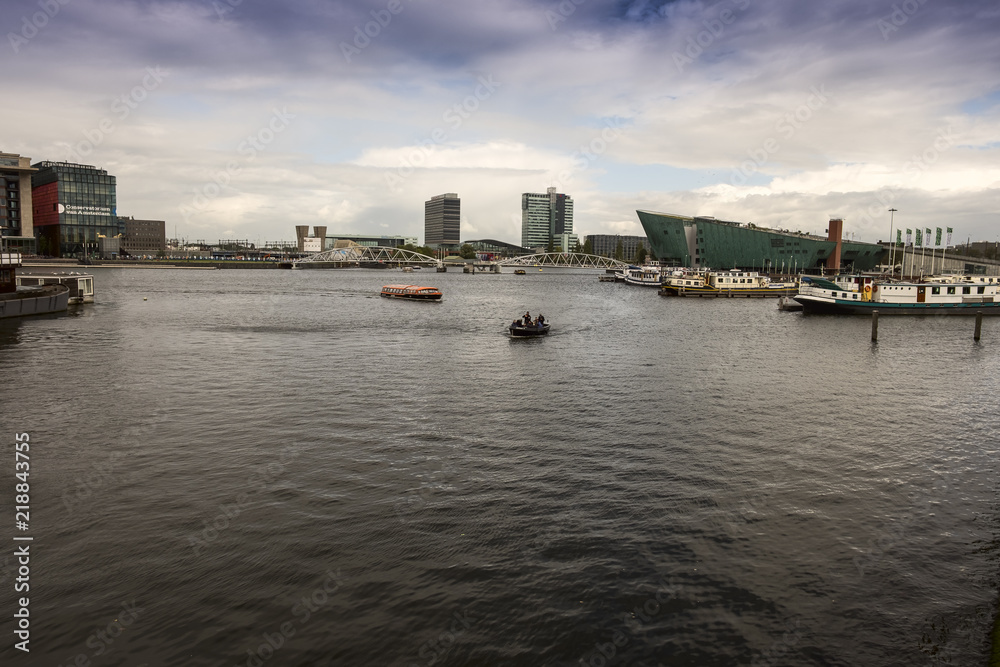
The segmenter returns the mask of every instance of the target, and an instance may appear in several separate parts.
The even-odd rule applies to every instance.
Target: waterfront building
[[[11,251],[35,252],[35,245],[33,227],[33,217],[31,175],[38,170],[30,166],[30,158],[11,153],[0,152],[0,228],[0,237],[4,238],[4,246]]]
[[[573,231],[573,200],[569,195],[557,193],[555,187],[548,187],[546,194],[534,193],[522,193],[522,216],[521,246],[542,251],[550,250],[574,251],[577,239]]]
[[[837,217],[830,220],[824,237],[805,233],[765,228],[753,224],[724,221],[708,216],[691,217],[640,210],[637,214],[649,241],[653,253],[663,264],[696,268],[759,270],[770,273],[787,273],[816,271],[837,272],[843,269],[870,271],[884,261],[885,249],[879,244],[843,240],[843,221]]]
[[[531,249],[497,240],[491,239],[482,239],[480,240],[472,240],[464,242],[476,250],[477,256],[482,259],[490,261],[496,259],[507,258],[533,254]]]
[[[90,252],[96,252],[99,236],[112,237],[120,233],[116,211],[116,177],[94,166],[63,162],[42,161],[31,166],[38,171],[31,175],[33,223],[39,253],[60,256],[83,256]]]
[[[431,197],[425,204],[425,228],[424,245],[433,248],[458,248],[460,241],[460,220],[461,210],[460,199],[456,193],[447,193]]]
[[[622,245],[622,260],[630,262],[634,260],[640,243],[645,248],[648,254],[652,255],[648,239],[644,236],[595,234],[586,236],[585,240],[590,241],[592,254],[610,258],[614,258],[619,241]]]
[[[416,246],[418,239],[414,236],[390,235],[370,235],[348,234],[327,235],[323,246],[324,250],[332,249],[337,242],[349,241],[362,246],[373,247],[378,246],[394,248],[409,245]]]
[[[151,220],[137,220],[133,217],[119,216],[120,251],[123,256],[150,255],[155,255],[166,250],[165,221]],[[110,246],[105,242],[104,248],[110,250]]]

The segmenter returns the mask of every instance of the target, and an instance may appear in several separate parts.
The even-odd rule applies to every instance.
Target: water
[[[547,270],[522,276],[390,271],[196,271],[95,269],[98,303],[55,317],[0,322],[3,459],[13,469],[13,433],[31,435],[31,654],[3,645],[3,662],[68,666],[81,655],[93,665],[985,665],[997,590],[998,323],[987,319],[981,343],[973,343],[971,318],[885,319],[875,345],[866,318],[809,317],[778,311],[773,300],[666,299],[649,289],[599,282],[595,272]],[[379,299],[378,287],[391,281],[438,285],[446,295],[439,305]],[[545,314],[553,333],[545,339],[510,340],[504,326],[527,309]],[[11,619],[16,562],[5,551],[0,604]],[[12,499],[15,480],[5,473],[0,493]]]

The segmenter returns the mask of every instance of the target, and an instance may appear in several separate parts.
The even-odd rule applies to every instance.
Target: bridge
[[[378,246],[364,246],[356,245],[343,248],[336,248],[309,256],[295,261],[293,265],[316,263],[347,263],[351,264],[368,263],[437,265],[440,261],[430,256],[399,248]]]
[[[409,265],[438,265],[441,260],[419,253],[395,247],[353,245],[349,247],[332,249],[294,261],[292,265],[332,263],[348,264],[375,263]],[[485,263],[491,265],[514,267],[565,267],[595,269],[625,269],[630,265],[622,261],[595,255],[579,253],[560,252],[526,255]],[[477,266],[482,266],[483,262],[476,262]]]
[[[623,270],[630,265],[625,262],[605,257],[588,254],[578,253],[558,252],[560,253],[544,253],[514,257],[502,260],[496,263],[502,266],[538,266],[569,267],[595,269],[619,269]]]

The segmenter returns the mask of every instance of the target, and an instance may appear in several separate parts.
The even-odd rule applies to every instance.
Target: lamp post
[[[894,208],[889,209],[890,215],[890,233],[889,237],[890,243],[890,255],[891,275],[894,275],[894,264],[895,242],[892,235],[893,233],[894,213],[898,210]]]

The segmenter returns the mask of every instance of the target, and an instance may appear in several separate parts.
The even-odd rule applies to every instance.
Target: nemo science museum
[[[691,217],[648,211],[638,210],[637,214],[648,239],[652,252],[661,264],[702,269],[737,269],[787,273],[796,272],[815,273],[846,270],[870,271],[882,262],[885,251],[880,244],[847,241],[843,240],[843,221],[835,218],[829,221],[826,237],[759,227],[752,224],[724,221],[711,217]]]

